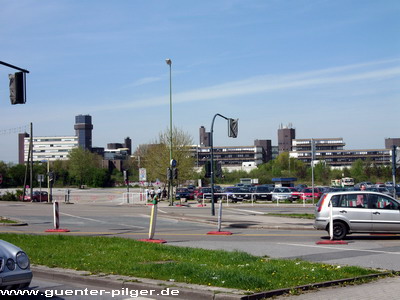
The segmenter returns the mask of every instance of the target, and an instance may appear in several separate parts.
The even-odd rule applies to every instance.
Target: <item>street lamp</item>
[[[169,64],[170,82],[170,127],[170,164],[173,164],[172,163],[172,63],[171,59],[166,59],[166,62],[168,66]],[[170,205],[173,205],[172,190],[173,187],[172,182],[173,179],[171,175],[170,178],[171,176],[169,183],[170,189],[169,187],[170,193]],[[173,167],[170,165],[171,169]]]

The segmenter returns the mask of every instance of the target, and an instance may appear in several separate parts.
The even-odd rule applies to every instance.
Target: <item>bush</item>
[[[3,195],[0,195],[0,200],[3,201],[18,201],[17,195],[11,192],[7,192]]]

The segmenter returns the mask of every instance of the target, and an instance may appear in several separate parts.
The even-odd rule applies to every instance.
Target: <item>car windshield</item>
[[[268,187],[257,187],[255,191],[258,192],[269,192],[269,191]]]
[[[277,188],[273,191],[276,193],[290,193],[290,190],[287,188]]]

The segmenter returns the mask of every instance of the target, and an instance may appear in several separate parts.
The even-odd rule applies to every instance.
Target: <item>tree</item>
[[[94,170],[100,166],[99,156],[90,152],[90,151],[79,147],[72,149],[68,156],[69,158],[69,173],[71,177],[75,179],[75,180],[79,185],[86,184],[91,184],[92,182]]]
[[[161,132],[157,140],[147,145],[141,145],[135,155],[140,157],[141,162],[141,166],[147,169],[147,181],[154,181],[158,179],[165,182],[167,181],[167,168],[170,167],[170,133],[168,129],[164,132]],[[174,128],[172,136],[172,149],[173,157],[177,162],[177,166],[179,170],[179,181],[183,181],[192,178],[194,163],[194,159],[191,155],[190,148],[193,143],[191,136],[181,130]]]

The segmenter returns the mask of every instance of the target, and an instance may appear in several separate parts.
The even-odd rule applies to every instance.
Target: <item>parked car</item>
[[[26,193],[23,201],[30,202],[28,201],[37,202],[48,202],[48,193],[44,191],[33,191],[32,196],[32,200],[30,194],[28,191]],[[22,194],[20,197],[20,200],[22,200]]]
[[[315,198],[313,199],[318,199],[320,198],[322,194],[320,190],[318,188],[314,188],[314,194],[312,188],[306,188],[301,191],[300,199],[303,200],[309,200]]]
[[[290,190],[292,194],[292,200],[295,201],[299,200],[301,196],[301,192],[297,189],[294,187],[288,187]]]
[[[386,187],[371,187],[366,189],[369,191],[372,191],[382,193],[392,197],[393,193],[389,191]]]
[[[268,186],[264,186],[260,185],[262,186],[255,186],[252,191],[253,193],[253,199],[256,200],[271,200],[272,198],[271,190]]]
[[[30,269],[30,262],[27,254],[18,247],[14,245],[3,240],[0,240],[0,289],[20,289],[28,287],[30,285],[32,278],[32,273]]]
[[[291,190],[287,187],[276,187],[272,192],[272,201],[287,200],[293,201],[292,200],[292,194]]]
[[[203,199],[210,200],[211,200],[212,197],[211,192],[211,187],[200,187],[202,188],[198,188],[195,193],[195,199],[199,202],[203,201]],[[220,197],[214,187],[214,200],[216,200]]]
[[[400,203],[391,197],[380,193],[369,191],[352,191],[348,192],[337,192],[324,194],[318,202],[315,208],[315,216],[314,227],[319,230],[325,230],[329,232],[330,212],[330,203],[332,203],[333,235],[333,239],[341,239],[345,238],[347,234],[356,233],[400,233]]]
[[[177,188],[176,191],[175,197],[177,200],[181,200],[184,199],[185,201],[189,200],[193,200],[194,198],[194,193],[191,193],[188,188]]]
[[[243,187],[236,186],[232,186],[234,187],[226,187],[223,191],[227,198],[227,199],[232,201],[233,202],[243,201],[245,193],[244,195],[242,188]]]

